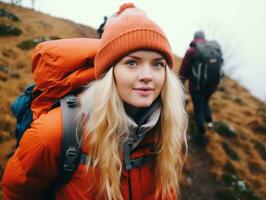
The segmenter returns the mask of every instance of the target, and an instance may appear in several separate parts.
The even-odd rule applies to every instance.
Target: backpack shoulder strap
[[[63,131],[62,138],[61,154],[60,173],[60,180],[61,184],[64,184],[68,182],[71,178],[78,165],[80,153],[79,137],[77,117],[77,111],[79,107],[79,103],[77,97],[73,95],[68,95],[60,100],[60,101],[62,112]]]
[[[61,99],[60,98],[60,103],[62,111],[62,116],[63,130],[62,134],[61,155],[61,159],[59,169],[59,177],[48,189],[45,194],[43,199],[48,199],[55,200],[56,194],[60,187],[67,183],[71,178],[77,167],[78,166],[81,152],[80,151],[80,146],[78,141],[78,137],[80,133],[78,126],[77,111],[79,107],[79,102],[76,96],[72,95],[68,95]]]

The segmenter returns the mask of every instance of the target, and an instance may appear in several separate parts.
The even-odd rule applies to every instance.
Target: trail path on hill
[[[189,143],[188,159],[189,165],[189,171],[186,172],[187,184],[181,187],[181,200],[216,200],[220,199],[216,195],[217,191],[222,187],[221,183],[218,183],[214,178],[210,172],[212,165],[211,157],[206,150],[206,147],[200,147],[195,144],[190,140]]]

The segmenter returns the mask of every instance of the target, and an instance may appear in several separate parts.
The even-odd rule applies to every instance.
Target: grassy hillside
[[[208,161],[211,168],[207,171],[223,186],[215,189],[219,194],[219,199],[259,199],[266,198],[266,105],[261,102],[250,94],[247,90],[240,86],[237,82],[226,77],[222,82],[220,87],[211,100],[215,122],[215,129],[207,132],[209,142],[206,148],[207,154],[210,158]],[[4,16],[0,15],[0,25],[6,25],[18,28],[23,32],[17,36],[12,36],[0,35],[0,104],[0,179],[9,154],[13,151],[15,143],[14,136],[14,132],[15,120],[11,113],[10,108],[11,103],[19,93],[21,93],[26,85],[32,81],[31,74],[31,53],[32,49],[24,50],[16,46],[24,41],[36,39],[40,40],[54,38],[92,37],[96,38],[97,34],[95,30],[69,21],[57,18],[38,12],[23,8],[0,3],[0,9],[8,11],[18,17],[20,20],[16,21],[7,14]],[[185,189],[193,191],[200,185],[204,185],[204,183],[198,183],[194,178],[194,174],[195,158],[204,162],[204,153],[199,150],[194,155],[195,149],[191,145],[188,156],[188,160],[184,168],[184,175],[182,181]],[[193,119],[193,111],[191,102],[189,100],[187,108],[191,121],[189,135],[195,133],[195,127]],[[181,60],[177,58],[175,71],[177,71],[180,64]],[[203,166],[196,166],[196,170],[202,170]],[[214,190],[210,185],[206,191]],[[28,42],[26,48],[32,44]],[[255,194],[262,197],[256,197]]]

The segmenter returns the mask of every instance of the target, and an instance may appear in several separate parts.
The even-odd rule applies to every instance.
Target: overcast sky
[[[221,44],[224,51],[225,65],[228,74],[250,90],[252,94],[266,101],[266,49],[266,0],[170,0],[131,0],[136,6],[146,11],[147,15],[160,25],[168,37],[172,46],[174,52],[182,58],[193,35],[196,30],[201,29],[205,31],[207,38],[218,40]],[[102,23],[104,15],[110,15],[114,13],[124,1],[118,0],[111,1],[105,0],[36,0],[35,9],[59,17],[69,19],[82,24],[89,25],[96,28]],[[26,4],[30,5],[31,1],[23,0]]]

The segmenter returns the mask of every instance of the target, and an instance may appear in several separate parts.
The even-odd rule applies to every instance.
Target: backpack
[[[16,100],[12,103],[11,108],[13,114],[16,118],[17,121],[15,130],[16,140],[16,147],[18,147],[20,141],[23,135],[23,134],[30,125],[32,121],[32,112],[30,108],[31,103],[32,99],[32,91],[35,86],[34,82],[26,87],[22,95],[18,96]]]
[[[71,178],[78,165],[80,154],[80,147],[76,138],[76,131],[77,125],[76,116],[79,105],[76,96],[82,90],[83,86],[95,79],[93,67],[93,61],[97,51],[99,40],[97,39],[76,38],[74,39],[63,39],[44,42],[37,45],[32,54],[32,69],[33,77],[35,82],[27,86],[23,93],[12,103],[11,108],[13,113],[17,119],[15,132],[16,138],[16,146],[18,147],[21,139],[26,130],[30,127],[31,123],[38,118],[41,114],[46,113],[56,107],[61,106],[62,114],[63,131],[62,136],[60,171],[58,180],[49,188],[45,195],[45,199],[53,199],[57,190],[64,184],[66,184]]]
[[[221,48],[217,41],[206,41],[204,42],[196,43],[194,61],[192,67],[192,83],[196,86],[196,90],[199,90],[205,88],[210,88],[219,84],[221,76],[221,69],[223,61],[222,56]]]

